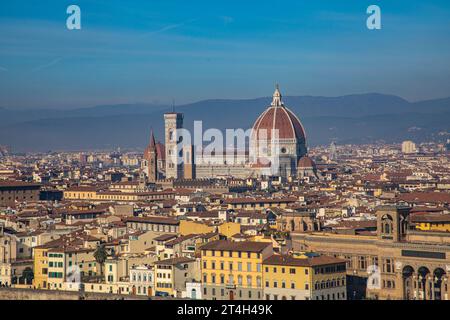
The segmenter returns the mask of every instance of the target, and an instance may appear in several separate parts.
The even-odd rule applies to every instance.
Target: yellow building
[[[182,298],[182,292],[186,291],[186,282],[200,282],[200,268],[198,259],[193,259],[185,257],[177,257],[155,262],[154,280],[155,284],[155,295],[164,295]]]
[[[46,289],[48,282],[48,252],[49,248],[45,246],[34,247],[34,273],[33,286],[38,289]]]
[[[241,232],[241,225],[238,223],[230,222],[226,222],[219,225],[218,230],[219,233],[226,236],[228,238],[230,238],[232,236]]]
[[[304,254],[284,255],[273,255],[266,259],[263,263],[264,295],[266,300],[346,300],[346,273],[345,260],[311,253]]]
[[[68,247],[64,247],[60,248],[55,248],[49,249],[47,253],[48,261],[48,289],[55,290],[64,290],[66,282],[81,282],[83,276],[95,276],[99,270],[96,262],[94,256],[95,249],[90,248]]]
[[[45,244],[38,246],[33,248],[34,268],[34,273],[33,286],[38,289],[48,289],[48,250],[60,247],[64,245],[63,239],[55,239],[57,240],[50,241]]]
[[[147,192],[132,192],[128,190],[119,190],[121,191],[114,190],[110,191],[106,190],[104,191],[98,190],[93,187],[82,186],[80,187],[72,187],[64,190],[63,194],[63,198],[67,200],[83,200],[100,201],[98,202],[107,201],[122,201],[126,202],[147,201],[158,201],[171,199],[175,199],[175,192],[171,191]]]
[[[240,198],[236,198],[226,199],[224,203],[230,209],[239,210],[237,209],[250,210],[261,210],[271,208],[286,208],[290,204],[297,202],[299,198],[293,197],[271,198],[252,198],[242,197]]]
[[[263,298],[263,290],[262,281],[263,277],[262,268],[262,264],[264,260],[273,254],[272,244],[268,242],[258,242],[244,241],[236,242],[224,240],[209,242],[201,247],[201,252],[202,282],[203,290],[202,297],[206,299],[232,300],[237,299],[250,299],[255,300]]]
[[[412,221],[414,224],[416,229],[423,231],[431,231],[450,232],[450,214],[416,214],[412,217]]]
[[[179,228],[180,228],[180,233],[183,237],[184,235],[197,234],[204,234],[217,232],[227,237],[228,238],[232,236],[241,232],[241,226],[239,223],[229,222],[225,222],[218,225],[213,225],[195,221],[181,220]]]

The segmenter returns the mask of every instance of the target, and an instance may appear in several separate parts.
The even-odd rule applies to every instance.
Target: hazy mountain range
[[[154,128],[157,140],[163,141],[163,113],[172,110],[171,106],[147,104],[129,104],[125,105],[109,105],[67,110],[41,109],[19,110],[0,108],[0,145],[9,145],[13,152],[60,150],[78,150],[124,148],[144,148],[149,139],[150,128]],[[411,138],[417,142],[430,140],[440,132],[450,132],[450,98],[439,99],[416,102],[409,102],[399,97],[374,93],[342,96],[338,97],[289,96],[282,99],[300,118],[306,130],[308,145],[329,144],[333,139],[340,143],[363,143],[383,140],[387,142],[396,142]],[[270,103],[271,97],[243,100],[206,100],[175,107],[176,111],[185,113],[185,127],[192,128],[193,120],[202,120],[204,130],[208,128],[218,128],[222,130],[228,128],[250,128],[257,117]]]

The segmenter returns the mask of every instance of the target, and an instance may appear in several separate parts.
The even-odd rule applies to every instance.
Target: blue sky
[[[375,92],[395,94],[410,100],[419,100],[450,96],[450,3],[445,0],[390,0],[386,1],[346,0],[225,1],[123,0],[72,0],[0,1],[0,106],[22,108],[42,107],[59,108],[85,107],[101,104],[147,102],[170,103],[174,98],[177,104],[212,98],[250,98],[271,95],[275,83],[279,83],[284,94],[333,96],[356,93]],[[79,5],[82,12],[82,30],[70,31],[66,29],[66,8],[71,4]],[[371,4],[380,5],[382,12],[382,30],[371,31],[366,28],[366,9]]]

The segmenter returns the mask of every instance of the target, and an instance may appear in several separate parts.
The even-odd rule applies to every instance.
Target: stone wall
[[[64,291],[39,290],[31,289],[3,288],[0,288],[0,300],[80,300],[80,296],[78,292]],[[96,293],[84,293],[84,300],[143,300],[148,299],[145,297],[141,297],[125,295],[108,294]]]

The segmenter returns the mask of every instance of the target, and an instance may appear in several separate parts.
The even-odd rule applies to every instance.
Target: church
[[[233,158],[230,162],[229,149],[225,158],[225,151],[214,151],[224,153],[224,157],[216,157],[217,153],[208,156],[202,153],[203,148],[196,149],[193,145],[183,145],[181,150],[177,150],[177,146],[180,141],[178,137],[177,131],[183,128],[183,113],[172,112],[164,114],[165,128],[165,144],[156,143],[152,132],[150,142],[145,151],[142,166],[150,182],[154,182],[160,179],[195,179],[225,177],[248,178],[252,177],[277,176],[284,178],[293,177],[317,176],[315,170],[315,164],[307,155],[306,132],[300,120],[284,103],[278,85],[273,95],[272,101],[255,121],[252,127],[248,146],[243,150],[234,149],[231,153]]]

